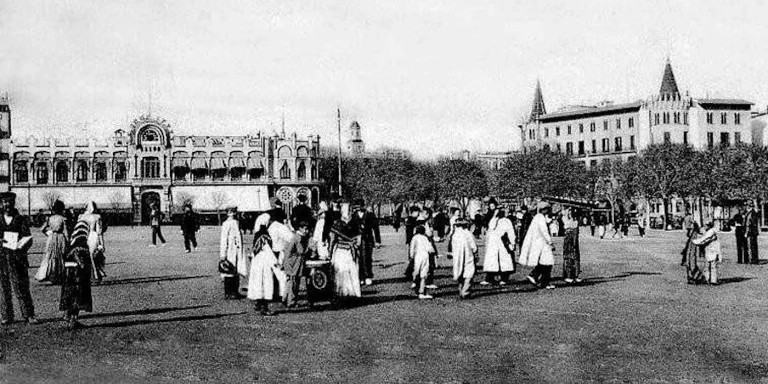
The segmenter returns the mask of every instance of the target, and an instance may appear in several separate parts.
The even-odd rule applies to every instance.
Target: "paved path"
[[[537,291],[525,282],[523,270],[512,277],[517,282],[504,288],[477,288],[475,299],[460,302],[450,275],[450,260],[439,259],[437,299],[426,302],[416,300],[400,278],[405,267],[403,233],[383,232],[385,246],[375,254],[376,285],[366,287],[359,307],[311,312],[301,309],[270,318],[258,317],[248,301],[225,301],[216,268],[219,228],[203,228],[198,253],[184,254],[180,233],[166,227],[167,247],[148,248],[149,229],[113,227],[108,231],[108,281],[94,288],[95,312],[82,319],[88,328],[71,333],[63,329],[57,310],[59,288],[32,283],[34,300],[43,325],[29,326],[19,323],[0,329],[0,383],[33,382],[236,382],[377,383],[646,382],[758,382],[768,376],[768,311],[766,266],[735,265],[733,234],[723,234],[724,251],[729,255],[723,269],[724,284],[718,287],[686,285],[679,254],[683,241],[683,233],[652,231],[646,239],[601,240],[582,235],[584,285],[564,288],[559,280],[554,291]],[[37,235],[30,264],[38,264],[44,239]],[[761,238],[763,255],[768,255],[767,239]],[[560,276],[560,265],[552,273]]]

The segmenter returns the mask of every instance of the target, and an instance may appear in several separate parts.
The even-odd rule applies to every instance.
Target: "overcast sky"
[[[169,121],[176,134],[237,134],[279,131],[283,114],[287,132],[319,133],[323,144],[336,143],[336,107],[341,106],[344,129],[354,119],[360,121],[367,147],[394,146],[408,149],[421,159],[457,150],[503,150],[511,148],[517,123],[529,111],[536,79],[540,78],[546,103],[550,112],[564,105],[612,100],[619,102],[645,98],[659,91],[665,57],[670,56],[680,88],[697,97],[740,97],[754,102],[763,110],[768,102],[768,22],[768,2],[762,1],[421,1],[76,1],[0,0],[0,90],[10,93],[15,135],[38,134],[107,136],[149,110]]]

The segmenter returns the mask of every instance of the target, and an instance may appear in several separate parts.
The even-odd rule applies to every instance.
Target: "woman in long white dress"
[[[360,281],[359,276],[359,269],[357,261],[359,254],[360,238],[359,227],[350,214],[350,206],[348,202],[341,205],[341,219],[335,222],[330,234],[331,254],[331,261],[334,272],[335,289],[336,297],[340,299],[347,297],[361,297]]]
[[[67,248],[67,243],[69,236],[67,229],[66,220],[63,215],[65,207],[63,202],[58,200],[54,203],[53,210],[53,214],[49,216],[42,230],[47,237],[43,259],[35,276],[38,281],[48,281],[54,284],[59,284],[60,280],[63,276],[63,261]]]
[[[247,297],[251,300],[255,301],[256,310],[265,316],[271,316],[275,314],[269,307],[270,303],[280,296],[276,288],[276,277],[274,271],[278,266],[276,257],[272,248],[272,241],[268,231],[270,220],[270,215],[266,213],[262,213],[256,220],[254,228],[255,232],[252,251],[252,257],[249,275],[248,292]]]
[[[510,275],[515,271],[515,267],[512,250],[516,241],[515,233],[513,223],[507,218],[504,209],[497,209],[496,213],[489,223],[486,238],[486,249],[483,267],[486,276],[485,281],[481,282],[481,285],[488,285],[496,282],[497,276],[499,280],[498,285],[506,285]]]

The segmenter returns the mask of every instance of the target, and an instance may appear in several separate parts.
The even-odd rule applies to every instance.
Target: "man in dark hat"
[[[306,204],[307,200],[307,195],[300,195],[297,197],[299,204],[295,207],[292,210],[290,218],[292,228],[297,229],[300,222],[307,222],[310,226],[310,231],[312,231],[315,223],[314,214],[313,210]]]
[[[751,264],[759,264],[758,246],[757,239],[759,232],[759,217],[753,201],[747,201],[747,212],[744,218],[745,234],[747,246],[746,250],[747,250],[748,259]]]
[[[364,201],[358,201],[355,207],[361,235],[361,247],[362,253],[359,265],[360,277],[361,282],[368,286],[372,285],[373,280],[372,261],[373,248],[381,244],[381,240],[378,219],[373,212],[371,206],[367,210],[364,205]]]
[[[15,209],[15,203],[16,195],[11,192],[2,192],[0,196],[0,201],[2,205],[3,218],[0,222],[0,238],[2,238],[2,247],[0,247],[0,325],[12,323],[14,315],[11,290],[13,289],[19,302],[22,316],[29,324],[36,324],[33,301],[30,293],[29,284],[27,251],[33,242],[26,218]]]
[[[188,203],[184,205],[184,213],[181,220],[181,230],[184,239],[185,253],[189,253],[197,249],[196,233],[199,229],[199,225],[197,215],[192,209],[192,205]]]

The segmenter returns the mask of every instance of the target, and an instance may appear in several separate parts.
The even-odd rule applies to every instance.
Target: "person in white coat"
[[[432,241],[425,235],[426,231],[424,226],[420,225],[416,227],[414,236],[411,241],[410,248],[410,253],[414,260],[413,280],[417,284],[415,288],[419,299],[431,299],[434,297],[426,293],[426,289],[430,288],[427,283],[430,269],[430,254],[434,254],[435,250],[432,245]]]
[[[721,254],[721,245],[719,241],[712,221],[708,221],[705,227],[706,231],[703,235],[693,240],[692,243],[696,245],[704,248],[704,253],[706,261],[706,265],[703,272],[706,282],[712,285],[718,285],[718,264],[722,261]]]
[[[513,224],[506,216],[505,209],[497,209],[493,218],[489,221],[486,237],[485,257],[483,263],[483,269],[485,273],[485,279],[480,285],[496,284],[498,279],[498,285],[506,285],[510,275],[515,272],[515,265],[513,257],[514,249],[516,238]]]
[[[235,269],[230,273],[220,273],[224,281],[224,287],[225,299],[229,300],[244,298],[239,292],[239,285],[240,276],[247,276],[248,270],[247,262],[243,248],[243,242],[238,220],[235,218],[237,211],[237,207],[227,207],[227,219],[222,225],[220,241],[220,260],[227,260]]]
[[[255,231],[251,255],[252,255],[248,284],[248,291],[247,295],[248,299],[254,301],[256,309],[262,316],[271,316],[275,314],[270,308],[270,302],[274,301],[281,296],[276,288],[276,278],[275,269],[279,268],[276,257],[272,248],[272,241],[267,229],[270,223],[270,215],[266,213],[262,213],[255,221]]]
[[[554,262],[554,246],[548,228],[548,223],[553,219],[550,217],[551,211],[551,207],[547,202],[542,202],[537,205],[538,212],[532,221],[522,245],[519,261],[522,265],[535,267],[527,277],[530,282],[539,287],[543,287],[547,289],[554,289],[554,286],[550,284],[551,273]]]
[[[459,297],[463,299],[468,297],[470,293],[471,282],[476,270],[475,264],[478,249],[473,234],[469,231],[470,223],[464,219],[456,219],[453,224],[451,242],[453,253],[453,279],[458,282],[459,290]]]

